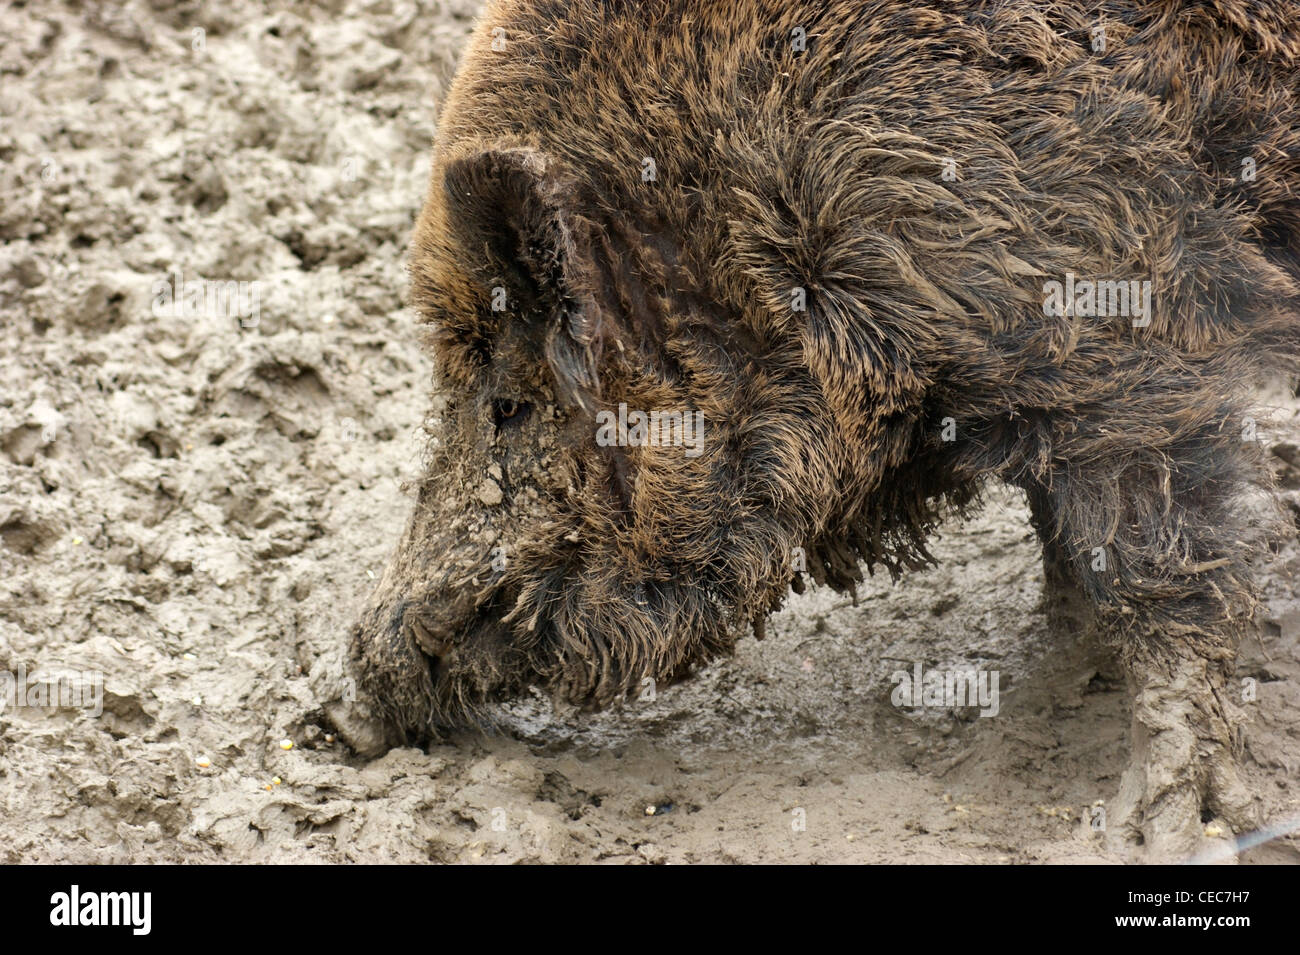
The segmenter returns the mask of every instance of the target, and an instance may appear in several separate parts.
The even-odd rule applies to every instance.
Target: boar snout
[[[423,652],[406,620],[407,601],[372,603],[350,632],[348,676],[340,698],[324,704],[326,715],[346,742],[361,756],[377,756],[394,746],[417,742],[407,734],[407,727],[423,725],[433,708],[433,676],[437,666],[437,658]]]
[[[503,623],[504,609],[516,594],[492,554],[515,510],[510,494],[486,504],[465,492],[479,484],[471,479],[478,466],[441,467],[422,483],[407,530],[351,634],[349,663],[356,694],[355,706],[337,708],[329,714],[345,740],[364,756],[383,751],[381,740],[419,743],[450,728],[483,723],[482,704],[501,697],[520,682],[508,627]]]

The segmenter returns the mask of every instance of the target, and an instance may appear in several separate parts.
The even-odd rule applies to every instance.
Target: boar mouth
[[[502,590],[497,590],[464,618],[431,610],[429,601],[403,600],[390,617],[390,627],[394,636],[406,635],[425,659],[433,696],[431,712],[432,729],[450,729],[471,725],[488,727],[495,723],[490,714],[490,704],[501,702],[522,691],[526,682],[521,657],[511,646],[511,628],[501,619],[511,597]]]
[[[403,601],[395,611],[391,623],[395,634],[404,628],[408,628],[418,647],[434,662],[446,656],[451,650],[454,632],[451,628],[436,623],[429,618],[420,605],[412,601]]]

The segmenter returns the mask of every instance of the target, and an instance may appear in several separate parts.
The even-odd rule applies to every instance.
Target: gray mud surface
[[[512,707],[513,735],[466,734],[425,751],[403,748],[367,764],[327,734],[316,693],[337,678],[347,627],[400,533],[409,503],[401,484],[417,475],[430,364],[417,348],[414,316],[403,307],[405,244],[423,193],[436,114],[477,6],[474,2],[38,2],[0,8],[0,670],[67,668],[104,674],[103,715],[52,706],[0,711],[0,860],[15,861],[916,862],[1120,862],[1083,818],[1084,809],[1115,796],[1128,747],[1124,686],[1099,672],[1078,640],[1049,634],[1041,604],[1042,571],[1023,500],[993,487],[979,516],[951,524],[934,547],[942,565],[896,584],[876,576],[852,602],[823,591],[792,599],[758,641],[685,683],[603,715],[556,713],[541,699]],[[1292,526],[1267,557],[1261,632],[1243,647],[1240,675],[1258,681],[1244,764],[1269,820],[1300,813],[1300,552]],[[1002,675],[999,715],[891,706],[891,673],[925,667],[984,667]],[[153,285],[180,270],[185,279],[261,282],[259,316],[154,314]],[[1279,421],[1264,427],[1293,517],[1300,513],[1300,404],[1281,386],[1269,395]],[[1300,862],[1295,835],[1247,853],[1247,862]]]

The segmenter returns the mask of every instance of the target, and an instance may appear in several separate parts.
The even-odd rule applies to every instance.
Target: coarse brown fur
[[[843,591],[860,579],[860,564],[896,573],[927,563],[926,535],[994,478],[1025,490],[1056,581],[1083,592],[1133,680],[1137,765],[1124,784],[1133,833],[1181,838],[1202,806],[1244,826],[1251,808],[1227,761],[1236,733],[1225,681],[1254,600],[1240,492],[1263,478],[1248,388],[1263,372],[1295,369],[1300,346],[1300,3],[1232,0],[1112,0],[1108,2],[675,0],[501,0],[488,7],[441,115],[431,189],[412,244],[413,303],[428,326],[437,377],[430,455],[411,525],[353,638],[352,657],[371,714],[409,738],[487,716],[490,704],[538,684],[577,704],[607,705],[651,677],[668,681],[731,648],[807,577]],[[594,415],[618,407],[702,412],[705,441],[697,458],[676,447],[598,447]],[[1150,280],[1155,307],[1145,327],[1125,317],[1044,314],[1044,284],[1070,274],[1096,280]]]

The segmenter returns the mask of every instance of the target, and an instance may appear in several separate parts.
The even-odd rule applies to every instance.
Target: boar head
[[[352,635],[351,662],[364,698],[388,730],[410,740],[452,725],[490,722],[491,704],[539,685],[571,704],[602,706],[653,680],[671,682],[697,664],[732,649],[738,636],[780,603],[805,556],[800,547],[825,522],[834,496],[833,427],[795,345],[764,338],[743,321],[722,319],[718,295],[651,213],[638,220],[596,196],[601,192],[538,149],[512,145],[468,150],[439,160],[412,247],[412,299],[428,329],[436,379],[427,461],[407,530]],[[621,405],[633,412],[665,412],[684,424],[678,445],[630,438],[624,447],[599,438]],[[857,575],[855,558],[822,549],[806,555],[813,577],[842,583]]]

